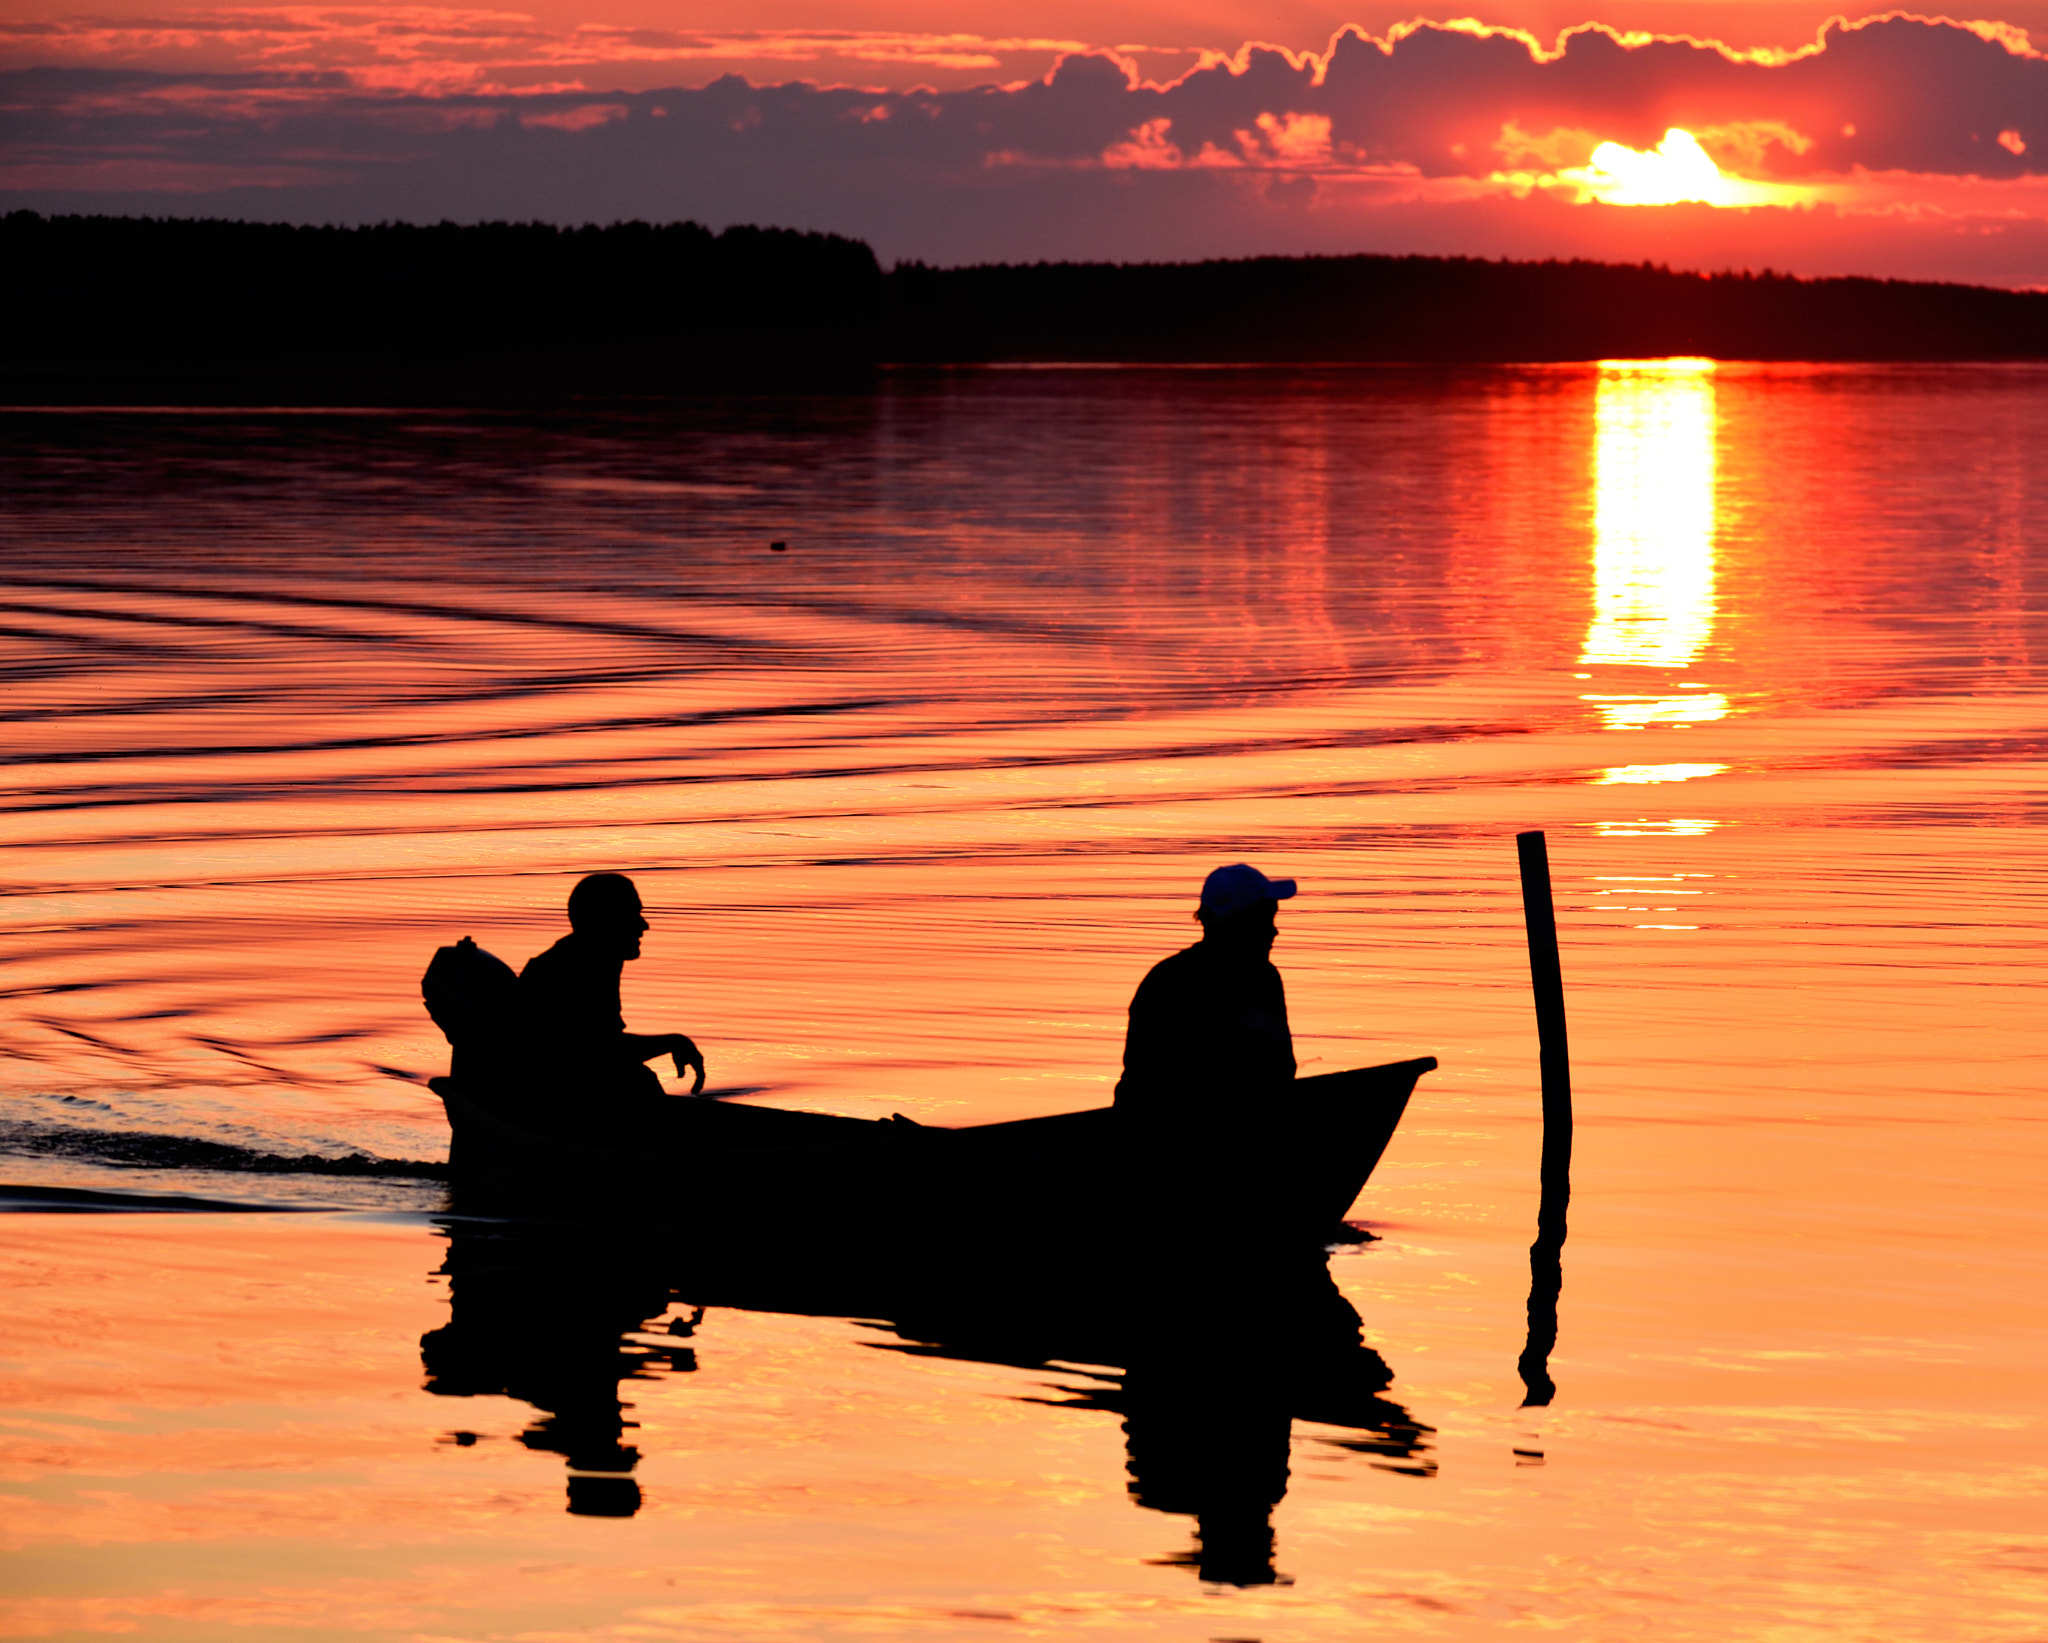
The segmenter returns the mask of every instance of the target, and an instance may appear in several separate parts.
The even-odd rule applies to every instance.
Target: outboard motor
[[[475,1078],[504,1055],[517,1024],[518,979],[511,967],[466,936],[457,943],[437,949],[420,983],[425,1007],[452,1047],[451,1076],[461,1082]]]
[[[516,1072],[519,1051],[518,978],[510,966],[465,936],[456,944],[438,948],[421,980],[422,994],[426,1009],[452,1047],[449,1078],[428,1081],[448,1106],[451,1129],[450,1176],[459,1184],[479,1165],[476,1140],[465,1140],[450,1095],[458,1090],[466,1100],[489,1107],[500,1106],[517,1087]]]

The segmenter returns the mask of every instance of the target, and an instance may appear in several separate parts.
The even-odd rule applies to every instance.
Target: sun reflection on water
[[[1722,694],[1710,692],[1667,697],[1638,695],[1613,696],[1589,695],[1582,698],[1595,704],[1604,725],[1611,729],[1640,729],[1655,725],[1677,725],[1710,722],[1724,717],[1730,708],[1727,698]]]
[[[1715,830],[1721,823],[1714,818],[1675,818],[1663,819],[1637,818],[1630,820],[1602,821],[1594,824],[1596,835],[1604,837],[1623,837],[1652,835],[1699,836]]]
[[[1715,364],[1709,359],[1673,359],[1647,362],[1602,362],[1597,388],[1594,462],[1594,613],[1580,663],[1684,668],[1695,662],[1711,636],[1715,618]],[[1717,712],[1654,715],[1659,718],[1719,718],[1727,706],[1721,701]],[[1717,698],[1685,698],[1688,709]]]
[[[1657,784],[1697,779],[1721,773],[1729,767],[1716,763],[1670,763],[1666,764],[1639,764],[1607,768],[1594,781],[1594,785],[1640,784]]]

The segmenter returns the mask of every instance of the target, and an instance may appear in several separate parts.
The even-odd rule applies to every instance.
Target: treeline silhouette
[[[674,392],[709,387],[861,384],[878,365],[1035,361],[1199,363],[1514,362],[1676,355],[1823,361],[2048,359],[2048,293],[1863,278],[1802,279],[1765,272],[1700,275],[1653,266],[1409,256],[1273,257],[1174,264],[1047,264],[882,270],[867,245],[841,236],[763,228],[631,224],[564,229],[542,224],[314,227],[197,220],[41,216],[21,211],[0,219],[0,270],[13,323],[0,388],[10,400],[442,398]]]
[[[1520,262],[1417,256],[1255,258],[1187,264],[1048,264],[939,270],[900,265],[887,279],[896,311],[910,320],[891,328],[899,359],[926,361],[1139,360],[1166,362],[1532,362],[1698,355],[1732,359],[1843,361],[2048,359],[2048,294],[1866,278],[1803,279],[1768,272],[1703,275],[1654,266],[1572,261]]]
[[[664,391],[708,380],[772,380],[866,369],[876,357],[883,275],[867,245],[837,236],[741,226],[717,234],[695,223],[569,228],[540,224],[312,227],[222,221],[40,216],[22,211],[0,219],[0,274],[12,323],[0,387],[64,397],[333,398]]]

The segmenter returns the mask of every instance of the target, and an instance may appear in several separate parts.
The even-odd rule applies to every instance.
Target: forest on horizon
[[[10,402],[292,402],[463,397],[487,400],[752,387],[858,386],[880,367],[1001,363],[1488,364],[1673,356],[1849,362],[2048,359],[2048,293],[1892,280],[1677,271],[1659,266],[1389,255],[1266,257],[1186,263],[1052,263],[883,269],[866,243],[834,235],[769,228],[633,223],[566,229],[543,224],[315,227],[205,220],[40,216],[22,211],[0,220],[0,268],[16,323],[0,380]]]

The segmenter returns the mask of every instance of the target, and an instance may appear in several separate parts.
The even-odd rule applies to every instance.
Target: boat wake
[[[218,1141],[161,1133],[104,1130],[90,1127],[0,1121],[0,1157],[28,1157],[123,1168],[216,1173],[386,1178],[441,1182],[448,1178],[448,1164],[429,1160],[389,1159],[358,1151],[337,1157],[311,1153],[291,1155],[267,1152]]]
[[[78,1210],[125,1208],[318,1209],[430,1212],[445,1204],[446,1162],[381,1156],[360,1150],[339,1154],[287,1151],[160,1131],[0,1119],[0,1212],[56,1207]]]
[[[37,1213],[212,1213],[285,1212],[295,1208],[320,1207],[253,1203],[180,1194],[145,1192],[111,1192],[91,1189],[0,1183],[0,1214]]]

